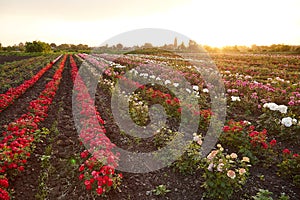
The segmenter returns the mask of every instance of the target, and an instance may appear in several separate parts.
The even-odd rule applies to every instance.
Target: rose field
[[[300,200],[300,56],[283,54],[227,54],[215,53],[205,57],[200,53],[177,55],[165,53],[152,55],[139,52],[128,54],[56,54],[22,57],[5,57],[0,65],[0,199],[51,199],[121,199],[209,199],[281,199]],[[158,152],[152,156],[163,165],[156,168],[151,160],[139,160],[132,156],[143,153]],[[180,125],[195,124],[195,131]],[[126,156],[117,149],[123,149],[132,154]],[[179,138],[185,138],[185,142],[171,143]],[[212,143],[208,143],[211,136],[217,139]],[[171,146],[168,152],[163,152],[166,146]],[[214,105],[215,99],[219,99],[218,106]],[[150,126],[152,131],[142,131]],[[153,117],[151,113],[160,113]],[[164,121],[156,117],[165,117]],[[120,125],[121,120],[126,126]],[[184,152],[179,151],[182,146]]]

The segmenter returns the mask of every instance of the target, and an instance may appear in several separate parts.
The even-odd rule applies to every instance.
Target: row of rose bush
[[[85,83],[81,76],[82,73],[78,73],[78,68],[73,56],[70,56],[71,74],[74,85],[74,93],[77,103],[74,104],[82,117],[80,121],[81,126],[79,135],[80,139],[86,148],[81,154],[81,157],[84,161],[79,168],[80,174],[79,179],[84,183],[86,190],[91,190],[97,194],[103,196],[113,188],[120,184],[122,174],[116,174],[115,169],[118,165],[118,161],[119,157],[118,153],[114,153],[112,150],[115,146],[106,135],[106,130],[104,126],[104,121],[101,117],[99,112],[95,109],[94,103],[89,93]]]
[[[43,75],[46,72],[60,59],[62,55],[49,63],[30,79],[26,81],[17,87],[8,89],[9,90],[5,93],[3,94],[0,94],[0,112],[1,112],[10,105],[18,98],[24,93],[25,93],[27,89],[33,86]]]
[[[46,85],[44,90],[40,94],[37,99],[31,101],[28,107],[28,112],[24,114],[19,118],[12,122],[7,125],[6,131],[2,133],[3,137],[0,142],[0,183],[2,183],[0,186],[0,199],[6,200],[10,199],[8,185],[9,187],[8,181],[21,172],[24,171],[24,167],[28,159],[33,151],[34,147],[33,143],[36,141],[38,142],[41,136],[38,130],[38,125],[47,118],[47,113],[50,106],[57,91],[62,77],[62,73],[64,68],[67,57],[66,54],[62,59],[62,60],[52,79]]]
[[[46,65],[53,60],[59,55],[57,54],[54,54],[50,55],[44,55],[36,57],[25,59],[23,60],[5,63],[0,65],[0,93],[4,93],[10,88],[19,86],[20,84],[26,80],[28,80],[32,77],[40,70]]]

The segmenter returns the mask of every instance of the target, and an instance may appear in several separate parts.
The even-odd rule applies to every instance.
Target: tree
[[[116,47],[118,50],[122,50],[123,49],[123,45],[120,43],[119,42],[116,46]]]
[[[0,42],[0,52],[2,49],[2,44]]]
[[[50,45],[44,42],[38,41],[34,41],[32,42],[26,42],[25,45],[25,51],[28,52],[50,52],[51,50],[51,49]]]
[[[70,50],[75,51],[79,50],[78,49],[76,45],[72,44],[70,46]]]
[[[70,45],[68,44],[60,44],[60,45],[56,47],[60,50],[69,50],[70,49]]]
[[[177,43],[177,37],[176,36],[174,40],[174,44],[173,44],[175,49],[176,49],[178,44]]]
[[[20,51],[24,51],[25,49],[25,47],[23,43],[21,41],[18,46],[18,48]]]
[[[18,45],[14,45],[12,46],[8,46],[3,48],[4,51],[8,51],[9,52],[14,51],[18,51],[19,50],[17,46]]]
[[[80,44],[78,46],[77,44],[77,49],[80,50],[89,50],[89,49],[88,45]]]
[[[198,44],[193,40],[189,40],[189,44],[188,49],[193,52],[199,51],[200,49]]]
[[[51,48],[55,48],[54,49],[58,46],[54,43],[52,43],[50,44]]]
[[[152,48],[154,46],[150,43],[146,43],[141,47],[146,48]]]
[[[184,42],[182,42],[179,46],[178,48],[181,50],[185,50],[186,48]]]

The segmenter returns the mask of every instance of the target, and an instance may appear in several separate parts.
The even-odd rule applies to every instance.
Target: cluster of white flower
[[[297,124],[297,119],[289,117],[284,117],[283,119],[282,117],[281,123],[286,127],[291,127],[294,123],[294,125]]]
[[[262,106],[265,108],[268,108],[273,111],[277,111],[276,110],[282,113],[282,114],[286,114],[287,112],[288,107],[284,105],[277,105],[276,103],[272,103],[272,102],[270,103],[266,103]]]
[[[198,91],[199,89],[200,88],[196,85],[193,85],[193,90]]]
[[[169,80],[165,80],[165,85],[170,84],[171,84],[171,81]]]
[[[173,83],[174,87],[178,87],[179,85],[179,83]]]
[[[241,101],[240,97],[236,96],[231,96],[231,101],[235,102],[236,101]]]
[[[119,64],[117,64],[116,63],[115,68],[125,68],[127,67]]]
[[[208,93],[210,91],[206,88],[204,88],[203,91],[204,93]]]
[[[251,125],[251,122],[246,120],[243,121],[243,122],[249,125]]]
[[[139,76],[141,77],[143,77],[147,78],[149,76],[148,73],[140,73]]]

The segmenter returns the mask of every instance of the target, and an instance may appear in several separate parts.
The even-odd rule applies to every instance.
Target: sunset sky
[[[227,45],[248,45],[255,44],[260,45],[283,44],[300,45],[300,0],[294,0],[171,0],[53,0],[49,1],[43,0],[0,0],[0,22],[1,26],[0,37],[0,43],[4,46],[17,44],[28,41],[38,40],[50,43],[53,42],[57,44],[65,43],[80,44],[87,44],[91,46],[98,46],[108,39],[118,34],[140,28],[161,28],[178,32],[202,44],[221,47]]]

